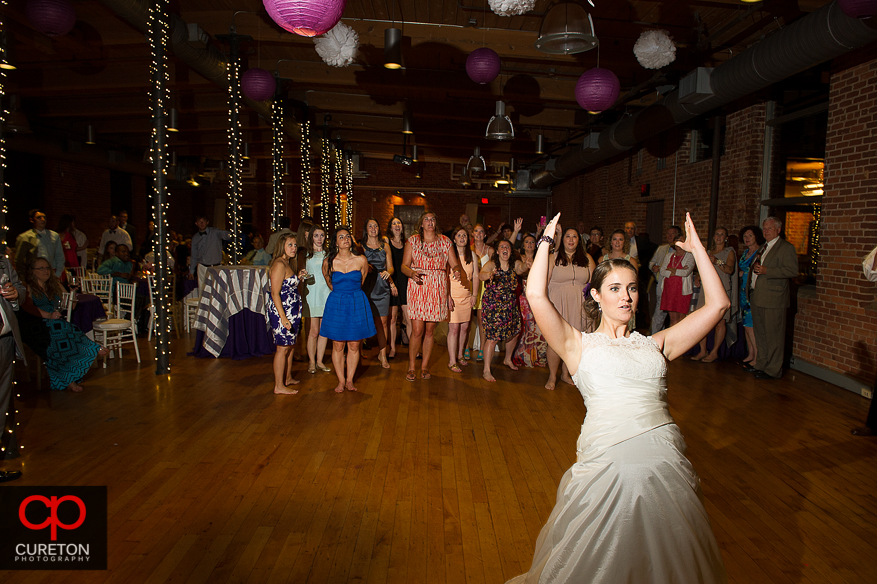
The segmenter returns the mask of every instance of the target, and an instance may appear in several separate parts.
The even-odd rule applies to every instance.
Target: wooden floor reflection
[[[81,394],[32,390],[21,381],[18,405],[24,476],[10,485],[107,485],[109,500],[109,569],[105,572],[3,572],[3,582],[84,582],[499,583],[528,569],[537,535],[554,504],[557,481],[574,460],[575,443],[585,412],[580,394],[571,385],[544,391],[545,371],[494,369],[498,383],[485,383],[475,363],[458,375],[447,370],[443,347],[433,356],[431,381],[405,382],[405,349],[385,371],[374,358],[361,370],[358,393],[334,394],[335,374],[309,375],[299,362],[300,395],[274,396],[270,356],[241,362],[185,357],[193,340],[175,340],[172,376],[155,377],[152,350],[142,341],[140,367],[131,355],[90,371]],[[670,407],[689,444],[689,456],[702,479],[707,507],[732,583],[859,583],[873,581],[877,572],[877,439],[851,437],[849,429],[865,420],[867,400],[793,371],[781,381],[756,381],[733,363],[704,364],[681,360],[670,365]]]

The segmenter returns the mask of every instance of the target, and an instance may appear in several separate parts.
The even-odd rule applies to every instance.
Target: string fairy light
[[[818,267],[821,245],[820,238],[821,216],[821,205],[814,205],[812,210],[813,220],[810,225],[809,244],[810,242],[810,273],[815,276],[818,271]]]
[[[310,214],[311,198],[311,188],[310,181],[311,177],[310,156],[310,122],[306,119],[301,125],[301,139],[300,143],[301,153],[301,218]]]
[[[6,242],[6,237],[8,228],[6,220],[6,215],[8,211],[5,193],[5,190],[8,185],[5,182],[5,171],[7,163],[6,158],[6,146],[5,135],[2,130],[6,123],[8,112],[6,108],[6,95],[5,91],[6,79],[6,69],[0,66],[0,242]],[[5,17],[7,4],[7,0],[0,0],[0,36],[5,32]],[[7,47],[4,43],[0,49],[2,52],[2,62],[7,62]],[[4,38],[8,42],[12,42],[9,40]]]
[[[240,103],[242,98],[240,84],[240,64],[238,52],[238,37],[233,31],[230,35],[230,58],[227,66],[228,84],[228,99],[229,121],[228,137],[229,157],[229,188],[227,212],[228,227],[232,234],[231,256],[234,264],[240,263],[240,228],[242,183],[241,178],[241,133],[239,123],[239,117]]]
[[[333,145],[332,158],[332,162],[334,173],[335,201],[335,226],[343,225],[342,207],[343,205],[342,198],[344,190],[344,183],[341,176],[342,167],[341,160],[341,153],[339,149]]]
[[[324,137],[321,140],[321,190],[321,223],[328,229],[333,230],[335,226],[330,224],[329,208],[330,200],[331,161],[330,143],[328,138]]]
[[[283,164],[282,160],[283,148],[282,136],[283,120],[282,104],[276,98],[272,103],[272,144],[273,166],[273,195],[272,218],[272,230],[276,231],[278,228],[279,219],[283,214]]]
[[[151,98],[151,110],[153,121],[151,158],[153,163],[153,219],[156,227],[155,272],[155,288],[154,293],[156,313],[156,374],[166,374],[170,372],[169,354],[170,315],[172,287],[166,249],[169,245],[167,215],[169,194],[166,188],[166,170],[168,166],[167,129],[169,94],[169,78],[167,59],[170,34],[170,20],[168,0],[157,0],[150,6],[148,22],[148,36],[152,58],[150,69],[152,83]]]
[[[347,157],[346,158],[346,191],[347,195],[346,216],[345,224],[352,227],[353,221],[353,172],[354,168],[352,155]]]

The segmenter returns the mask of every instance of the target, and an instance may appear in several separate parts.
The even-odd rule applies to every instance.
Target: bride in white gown
[[[636,270],[624,259],[602,262],[592,276],[592,288],[584,309],[598,326],[594,333],[580,333],[565,322],[547,297],[548,245],[540,245],[530,272],[526,294],[533,314],[549,345],[562,357],[583,397],[588,411],[577,444],[577,461],[563,476],[558,487],[556,505],[539,535],[530,572],[512,579],[509,584],[585,583],[590,584],[710,584],[727,582],[723,562],[704,507],[698,478],[685,454],[686,446],[680,431],[669,414],[666,399],[666,362],[684,354],[713,328],[728,307],[727,296],[689,217],[685,216],[686,240],[680,246],[693,254],[702,277],[705,305],[676,325],[647,338],[627,329],[638,299]],[[546,234],[554,234],[559,213],[545,229]]]

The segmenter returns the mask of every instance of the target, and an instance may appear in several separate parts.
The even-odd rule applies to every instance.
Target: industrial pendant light
[[[535,154],[544,154],[544,137],[541,133],[536,136],[536,143]]]
[[[495,114],[490,120],[487,126],[485,137],[491,140],[509,140],[514,138],[514,129],[511,120],[505,113],[505,105],[503,101],[496,101],[496,107]]]
[[[249,144],[244,142],[243,146],[243,150],[241,158],[243,160],[248,160],[249,158]]]
[[[413,145],[412,154],[412,160],[413,162],[417,162],[419,161],[418,156],[418,145],[414,144],[416,145]]]
[[[95,138],[95,134],[93,126],[90,123],[87,127],[86,139],[85,143],[90,145],[94,145],[96,143]]]
[[[403,114],[402,125],[402,134],[413,134],[412,125],[412,118],[410,112],[406,110]]]
[[[170,113],[170,120],[167,129],[168,132],[178,132],[177,121],[177,112],[176,108],[171,108]]]
[[[385,39],[384,51],[385,59],[384,67],[390,69],[399,69],[402,67],[401,50],[402,30],[393,27],[385,29],[384,33]]]
[[[476,146],[474,150],[474,154],[468,160],[466,168],[466,174],[470,174],[479,172],[483,172],[486,168],[486,164],[484,159],[481,155],[480,147]]]
[[[501,166],[501,174],[499,178],[495,181],[494,186],[506,185],[510,184],[508,176],[508,171],[506,166]]]
[[[549,54],[573,54],[587,51],[596,47],[598,43],[591,16],[583,7],[575,2],[567,1],[555,5],[549,9],[542,22],[538,39],[535,43],[535,48]]]

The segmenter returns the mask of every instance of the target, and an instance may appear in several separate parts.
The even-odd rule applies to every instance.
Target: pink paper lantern
[[[251,68],[242,74],[241,79],[241,88],[245,96],[255,101],[263,101],[273,98],[276,88],[276,80],[270,72],[260,68]]]
[[[340,19],[345,7],[346,0],[263,0],[263,4],[271,18],[280,26],[286,30],[305,37],[312,37],[321,35],[332,29]]]
[[[585,72],[578,80],[575,90],[575,97],[580,106],[588,111],[598,113],[610,108],[618,98],[620,91],[620,82],[616,75],[609,70],[595,67]]]
[[[25,9],[26,18],[34,28],[45,35],[52,37],[65,35],[71,31],[75,24],[76,20],[75,10],[69,0],[28,0]]]
[[[499,75],[501,68],[501,61],[499,56],[496,52],[489,48],[480,48],[471,52],[466,61],[466,70],[469,77],[478,84],[486,84],[492,81]]]
[[[877,0],[838,0],[838,5],[842,11],[848,16],[860,19],[867,19],[877,15]]]

